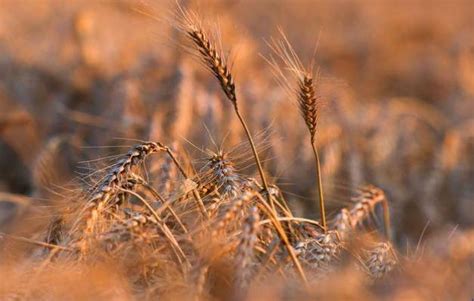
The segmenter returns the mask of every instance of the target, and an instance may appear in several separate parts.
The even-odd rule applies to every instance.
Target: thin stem
[[[145,182],[141,183],[139,183],[143,186],[156,198],[161,202],[162,206],[166,206],[163,204],[166,204],[166,200],[155,190],[152,186]],[[188,231],[177,214],[176,213],[171,206],[167,205],[166,208],[167,209],[169,210],[171,214],[175,219],[186,234]]]
[[[179,262],[182,263],[181,257],[185,260],[188,265],[190,265],[190,263],[175,237],[167,225],[163,222],[161,218],[149,203],[141,196],[137,193],[133,191],[126,189],[120,189],[123,191],[131,194],[135,196],[138,200],[142,202],[156,220],[156,224],[160,229],[168,240]]]
[[[260,176],[264,190],[265,190],[268,202],[271,204],[273,210],[275,210],[273,199],[270,194],[267,183],[261,163],[254,143],[252,137],[248,128],[236,104],[234,104],[234,109],[236,114],[244,129],[246,135],[248,139],[255,159]]]
[[[7,237],[15,240],[33,244],[41,246],[46,248],[55,249],[66,251],[70,251],[70,252],[74,251],[73,249],[66,247],[35,240],[24,237],[17,236],[4,233],[0,232],[0,239]]]
[[[314,139],[311,139],[311,144],[312,148],[315,158],[315,162],[317,174],[316,176],[317,180],[317,184],[319,196],[319,204],[321,221],[321,225],[326,233],[327,230],[326,222],[325,207],[323,195],[322,180],[321,172],[319,155],[316,147]]]
[[[281,222],[285,222],[292,223],[290,222],[302,223],[306,223],[317,226],[318,227],[322,229],[323,229],[319,222],[309,219],[304,218],[290,217],[278,217],[277,220]],[[271,223],[272,221],[268,219],[266,219],[259,222],[259,226]]]
[[[384,197],[383,203],[382,201],[383,209],[384,223],[384,227],[385,233],[387,240],[391,241],[391,225],[389,208],[387,200]]]

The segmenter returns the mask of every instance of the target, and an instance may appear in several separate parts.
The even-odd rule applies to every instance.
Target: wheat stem
[[[321,221],[321,225],[324,229],[325,233],[327,230],[326,219],[325,210],[325,206],[323,194],[322,179],[321,172],[319,155],[314,139],[311,139],[311,144],[315,159],[316,170],[317,172],[316,179],[317,177],[317,183],[319,198],[319,204]]]
[[[215,44],[206,34],[199,25],[197,21],[183,10],[183,14],[185,18],[184,26],[188,36],[194,44],[204,63],[218,81],[222,89],[226,96],[231,102],[234,108],[235,113],[241,124],[244,130],[252,150],[253,155],[255,159],[262,183],[264,189],[267,195],[267,199],[274,209],[273,201],[268,189],[268,185],[264,174],[262,165],[257,152],[253,139],[246,123],[239,110],[237,103],[237,96],[233,77],[227,64],[226,59],[218,49]]]
[[[391,241],[391,228],[390,213],[389,209],[388,202],[385,198],[382,203],[383,209],[384,225],[384,229],[386,237],[388,241]]]
[[[252,150],[253,156],[254,156],[262,183],[264,191],[266,192],[267,201],[271,204],[272,209],[275,210],[273,199],[269,191],[267,182],[264,173],[263,168],[256,149],[253,139],[245,121],[240,113],[236,103],[234,105],[234,110],[238,118],[241,123],[246,135]]]

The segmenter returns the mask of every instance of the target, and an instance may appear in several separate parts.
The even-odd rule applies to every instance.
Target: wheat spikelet
[[[218,188],[222,193],[225,198],[227,196],[232,198],[236,197],[241,191],[241,182],[239,177],[236,173],[234,165],[228,158],[227,154],[220,151],[214,154],[209,158],[206,166],[210,169],[213,181]]]
[[[366,257],[365,266],[371,277],[375,279],[379,279],[384,277],[387,274],[394,269],[397,264],[397,259],[394,251],[390,243],[386,242],[377,243],[375,247],[367,251],[366,252]]]
[[[178,5],[179,13],[177,17],[178,21],[178,28],[184,32],[195,46],[200,55],[202,61],[218,81],[227,98],[231,101],[234,106],[237,106],[237,99],[234,81],[225,57],[222,53],[221,49],[217,48],[214,42],[203,29],[201,22],[196,14],[190,11],[188,11]]]
[[[205,62],[214,75],[218,80],[224,92],[228,98],[232,103],[235,107],[237,104],[237,98],[235,89],[235,85],[231,74],[229,69],[224,59],[213,46],[206,36],[204,32],[198,28],[187,33],[198,47],[201,54]]]
[[[106,196],[112,192],[116,192],[116,188],[120,187],[127,178],[132,168],[141,164],[146,157],[151,154],[160,151],[166,151],[166,148],[161,143],[153,142],[148,142],[134,146],[123,158],[116,162],[109,172],[99,184],[98,186],[93,189],[91,198],[89,202],[96,203],[100,200],[108,197]]]
[[[304,265],[313,270],[327,272],[338,258],[342,246],[337,231],[329,231],[326,233],[319,233],[314,237],[305,239],[297,244],[295,248],[298,253],[298,255]]]
[[[322,97],[320,93],[320,74],[319,70],[314,71],[314,59],[306,69],[293,48],[285,34],[280,29],[281,40],[272,39],[272,41],[269,45],[275,55],[280,58],[284,65],[286,70],[290,71],[296,79],[296,88],[292,85],[280,66],[272,56],[267,61],[271,66],[278,82],[287,92],[291,96],[296,95],[298,107],[308,129],[310,134],[311,141],[314,142],[317,129],[319,115],[322,104]]]

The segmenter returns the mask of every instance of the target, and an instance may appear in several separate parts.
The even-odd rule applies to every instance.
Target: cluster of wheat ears
[[[76,264],[94,265],[109,260],[125,269],[129,281],[139,296],[189,296],[198,300],[225,296],[239,300],[246,299],[251,288],[274,278],[285,279],[300,291],[310,290],[313,283],[328,277],[342,266],[349,266],[363,274],[367,281],[377,281],[400,269],[402,259],[391,243],[389,203],[383,191],[375,186],[363,186],[351,206],[343,208],[330,220],[326,215],[318,146],[318,119],[323,99],[319,85],[320,74],[314,63],[304,66],[283,34],[269,44],[275,56],[267,58],[278,79],[298,106],[308,130],[308,142],[313,150],[316,173],[314,196],[321,220],[314,220],[295,216],[279,188],[268,181],[251,133],[239,108],[239,98],[231,69],[218,41],[208,32],[195,14],[179,8],[176,28],[189,39],[190,48],[217,80],[244,131],[258,171],[259,178],[245,177],[238,173],[230,155],[222,150],[210,153],[203,167],[197,172],[184,154],[178,149],[151,140],[136,145],[105,169],[97,170],[92,176],[95,180],[93,187],[78,196],[52,219],[42,241],[29,240],[40,247],[33,252],[37,265],[31,278],[51,266],[63,264],[71,269]],[[149,173],[145,161],[152,156],[164,156],[159,173]],[[26,286],[16,292],[23,297],[30,297],[35,294]]]

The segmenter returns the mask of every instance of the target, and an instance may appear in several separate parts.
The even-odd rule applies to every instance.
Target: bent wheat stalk
[[[371,217],[375,217],[375,212],[376,206],[381,205],[383,210],[383,218],[385,235],[387,240],[391,241],[391,226],[389,206],[387,198],[384,191],[372,185],[369,185],[362,188],[361,195],[355,198],[356,203],[350,208],[342,208],[338,215],[335,218],[332,223],[334,228],[345,238],[354,230],[359,226],[363,226],[364,222],[368,221]]]
[[[127,154],[115,163],[113,167],[100,183],[93,189],[91,198],[89,200],[86,206],[85,219],[84,223],[85,227],[82,231],[84,238],[80,244],[80,248],[83,254],[87,250],[88,242],[95,231],[99,220],[107,206],[112,202],[118,191],[131,172],[133,168],[141,164],[147,156],[165,150],[164,146],[158,142],[145,142],[145,143],[134,146]],[[82,215],[81,217],[76,223],[76,225],[80,223],[83,217]],[[73,227],[75,230],[76,226]]]

